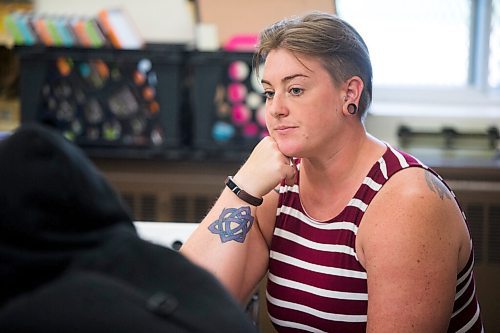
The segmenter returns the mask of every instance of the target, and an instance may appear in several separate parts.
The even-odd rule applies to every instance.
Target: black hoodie
[[[118,195],[82,151],[55,131],[33,124],[21,126],[14,134],[0,142],[0,332],[256,332],[255,328],[241,308],[212,275],[192,263],[175,251],[144,241],[138,237],[128,210]]]

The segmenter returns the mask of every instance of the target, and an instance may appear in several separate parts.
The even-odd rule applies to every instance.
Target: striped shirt
[[[300,202],[298,185],[289,186],[281,185],[275,228],[271,246],[267,290],[266,294],[269,317],[278,332],[362,332],[366,331],[368,297],[367,288],[367,273],[358,260],[355,249],[357,231],[365,211],[373,198],[390,177],[400,170],[410,167],[420,167],[436,173],[414,158],[389,146],[383,156],[374,164],[353,198],[338,216],[326,222],[319,222],[307,216]],[[457,277],[455,302],[448,332],[481,332],[482,328],[473,275],[473,255],[472,250],[467,264]]]

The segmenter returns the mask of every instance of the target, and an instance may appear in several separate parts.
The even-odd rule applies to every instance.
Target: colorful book
[[[18,28],[22,35],[23,39],[23,44],[28,45],[34,45],[39,41],[37,36],[31,24],[31,14],[22,12],[15,12],[11,14]]]
[[[43,44],[47,46],[53,46],[54,44],[54,40],[47,26],[46,18],[42,15],[36,14],[32,17],[32,24],[36,33]]]
[[[66,47],[69,47],[77,45],[76,37],[74,35],[71,29],[70,30],[69,22],[68,18],[61,16],[59,16],[54,18],[54,24],[56,28],[57,29],[62,41],[62,45]]]
[[[141,49],[145,44],[143,39],[132,20],[124,10],[116,8],[118,9],[103,10],[98,13],[98,22],[106,36],[107,36],[111,43],[115,48],[126,49]]]
[[[85,28],[90,41],[92,47],[102,47],[105,43],[105,38],[101,30],[96,21],[97,20],[93,18],[89,18],[85,23]]]
[[[45,24],[47,28],[47,30],[51,37],[54,46],[62,46],[63,44],[62,38],[56,26],[54,17],[52,16],[46,16],[45,19]]]
[[[86,18],[82,17],[76,17],[71,20],[70,25],[74,34],[75,35],[78,42],[78,45],[82,47],[91,47],[92,44],[85,27]]]
[[[24,44],[24,38],[22,33],[19,28],[13,15],[9,13],[9,15],[4,16],[4,25],[7,31],[13,39],[15,44],[19,45]]]

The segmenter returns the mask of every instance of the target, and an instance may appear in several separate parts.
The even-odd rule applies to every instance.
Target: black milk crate
[[[254,68],[252,67],[253,53],[220,51],[218,52],[191,52],[188,62],[191,74],[190,101],[192,116],[192,147],[200,158],[244,159],[262,137],[268,134],[265,124],[264,111],[265,100],[263,95],[260,81],[256,77]]]
[[[188,132],[184,128],[188,119],[182,109],[182,85],[184,49],[181,45],[166,45],[162,47],[137,50],[69,48],[23,47],[18,49],[21,66],[20,84],[22,88],[20,96],[21,106],[21,123],[38,122],[48,124],[54,127],[86,151],[89,155],[103,157],[134,157],[141,158],[154,156],[167,157],[174,157],[182,153],[188,139]]]

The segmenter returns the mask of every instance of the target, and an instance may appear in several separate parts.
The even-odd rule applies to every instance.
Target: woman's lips
[[[283,125],[275,127],[275,131],[276,133],[285,134],[292,131],[293,130],[297,128],[294,126],[286,126]]]

